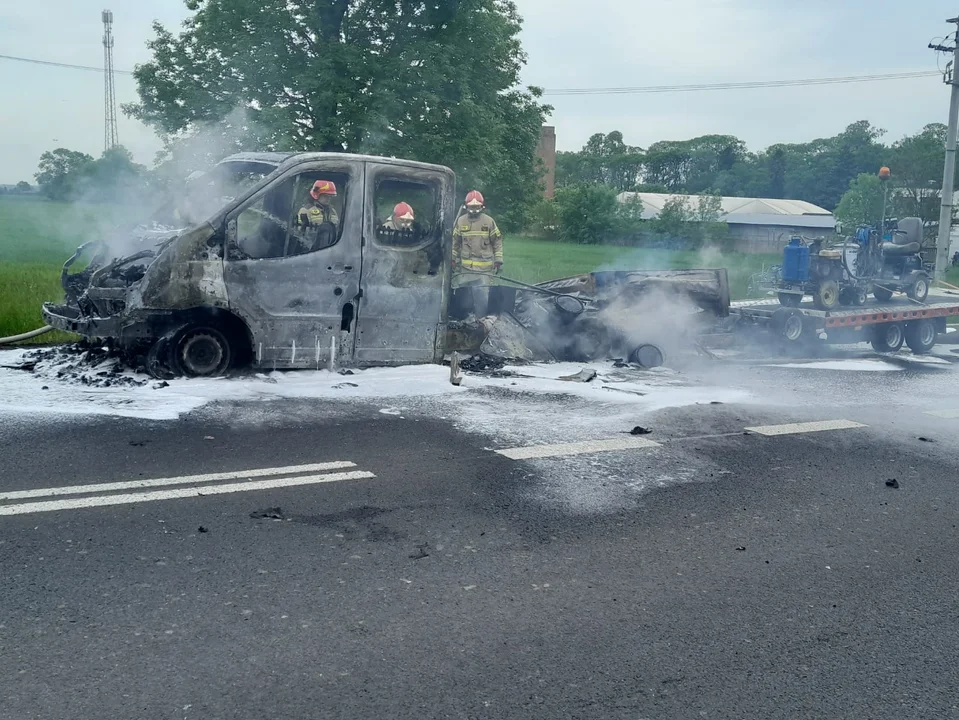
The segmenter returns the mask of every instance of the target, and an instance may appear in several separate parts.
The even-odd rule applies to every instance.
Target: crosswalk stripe
[[[0,493],[0,501],[14,500],[105,492],[175,485],[198,484],[237,479],[249,479],[260,477],[335,470],[356,467],[355,463],[346,461],[329,462],[280,467],[163,478],[145,479],[119,482],[47,488]]]
[[[278,478],[240,483],[171,489],[115,495],[101,495],[67,499],[32,502],[12,505],[0,506],[0,516],[5,516],[130,504],[166,500],[202,497],[214,495],[272,489],[359,479],[375,478],[375,474],[365,471],[353,471],[349,472],[282,478]]]
[[[925,414],[943,419],[954,419],[959,418],[959,409],[953,409],[949,410],[944,410],[926,411]]]
[[[513,460],[520,460],[551,457],[559,457],[610,451],[661,447],[660,443],[637,437],[631,437],[558,444],[531,446],[497,450],[497,453]]]
[[[766,436],[774,436],[847,429],[862,428],[867,426],[856,422],[845,420],[830,420],[826,421],[809,422],[750,427],[745,428],[746,431]]]

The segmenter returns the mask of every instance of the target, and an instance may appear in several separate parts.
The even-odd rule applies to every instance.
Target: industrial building
[[[832,213],[823,208],[804,201],[760,198],[721,197],[722,212],[719,220],[728,224],[731,239],[737,251],[751,253],[780,253],[793,234],[814,237],[831,235],[835,231],[836,221]],[[640,201],[643,205],[642,219],[655,219],[668,201],[684,196],[692,209],[697,209],[700,200],[699,196],[686,196],[670,194],[623,192],[617,198],[622,203]]]

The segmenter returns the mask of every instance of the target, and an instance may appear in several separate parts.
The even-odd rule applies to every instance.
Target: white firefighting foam
[[[155,420],[173,420],[212,403],[252,403],[291,399],[313,399],[344,403],[400,398],[432,400],[455,400],[452,407],[475,406],[469,411],[482,417],[485,404],[493,414],[503,414],[503,406],[489,397],[490,391],[512,396],[562,396],[608,407],[606,415],[616,415],[616,407],[630,413],[709,402],[745,402],[751,395],[736,388],[695,386],[682,376],[669,370],[647,371],[614,368],[610,363],[593,364],[599,375],[589,383],[560,380],[584,369],[582,365],[568,363],[506,367],[511,376],[501,377],[467,374],[461,387],[450,385],[448,368],[432,365],[369,369],[343,375],[326,371],[294,371],[215,379],[177,379],[164,383],[151,380],[137,387],[119,384],[99,387],[57,377],[58,364],[40,364],[32,371],[12,369],[23,361],[25,350],[0,351],[0,414],[21,414],[59,416],[105,415]],[[554,418],[542,417],[542,407],[536,402],[530,420],[562,422]],[[518,402],[517,412],[523,413],[524,402]],[[94,377],[99,367],[87,371]],[[136,377],[127,371],[121,377]]]

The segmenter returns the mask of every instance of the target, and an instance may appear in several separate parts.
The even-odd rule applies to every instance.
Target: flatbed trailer
[[[896,352],[905,344],[916,354],[928,353],[935,345],[939,334],[945,332],[948,317],[959,317],[959,294],[930,293],[927,302],[920,303],[905,297],[853,307],[830,310],[817,310],[811,301],[794,308],[783,307],[774,299],[733,303],[729,313],[742,326],[757,326],[764,327],[791,344],[822,342],[833,344],[850,344],[869,342],[878,352]]]

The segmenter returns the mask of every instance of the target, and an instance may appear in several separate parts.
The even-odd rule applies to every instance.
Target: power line
[[[777,80],[704,84],[670,85],[630,87],[545,89],[543,95],[556,96],[635,94],[729,90],[788,87],[841,84],[912,79],[941,76],[939,71],[914,71],[900,73],[787,80]]]
[[[0,59],[22,62],[41,65],[65,68],[79,70],[92,71],[100,73],[104,72],[105,68],[65,63],[56,62],[6,55],[0,54]],[[121,70],[114,70],[116,74],[132,75],[133,71]]]
[[[553,96],[636,94],[712,91],[808,86],[916,79],[941,76],[940,71],[912,71],[908,72],[787,80],[776,80],[703,84],[690,84],[626,87],[544,89],[544,95]],[[86,71],[103,72],[103,68],[73,64],[48,61],[0,54],[0,59]],[[115,69],[117,74],[132,75],[132,71]]]

